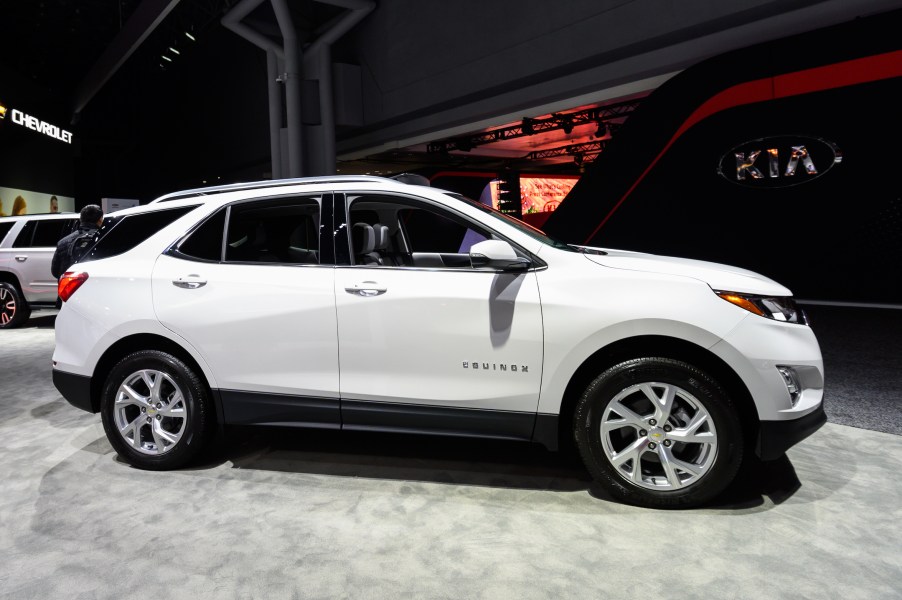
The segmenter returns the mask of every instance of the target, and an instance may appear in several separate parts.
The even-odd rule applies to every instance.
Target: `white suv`
[[[115,214],[93,251],[59,281],[63,307],[57,319],[53,379],[59,391],[75,406],[101,415],[109,440],[121,457],[137,468],[175,469],[196,456],[218,426],[234,424],[387,431],[531,440],[555,450],[561,441],[574,440],[592,476],[619,500],[650,506],[691,506],[707,501],[726,487],[749,452],[771,460],[824,424],[822,358],[814,335],[785,287],[755,273],[722,265],[628,252],[568,246],[488,207],[447,192],[378,178],[334,177],[259,183],[189,191]]]
[[[56,307],[58,281],[51,273],[51,260],[59,240],[79,226],[79,214],[63,213],[0,218],[0,329],[17,327],[25,323],[33,309]]]

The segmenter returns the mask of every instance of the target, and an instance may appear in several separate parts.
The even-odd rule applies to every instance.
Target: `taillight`
[[[88,278],[88,274],[85,272],[66,272],[60,279],[58,285],[58,295],[63,302],[67,301],[75,292]]]

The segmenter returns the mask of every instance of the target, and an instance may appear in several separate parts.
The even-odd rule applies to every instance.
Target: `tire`
[[[121,360],[112,370],[106,380],[101,396],[101,413],[104,429],[111,444],[121,458],[134,467],[151,470],[167,470],[179,468],[197,457],[211,437],[213,422],[213,408],[206,387],[198,375],[180,359],[161,351],[147,350],[133,353]]]
[[[736,475],[743,458],[744,442],[737,411],[729,396],[715,380],[700,370],[686,363],[666,358],[641,358],[623,362],[603,372],[587,388],[576,405],[573,424],[575,440],[581,456],[592,477],[615,498],[626,503],[655,508],[689,508],[705,504],[726,488]]]
[[[18,327],[24,324],[29,318],[31,311],[22,294],[16,286],[10,283],[4,282],[0,282],[0,329],[9,329]]]

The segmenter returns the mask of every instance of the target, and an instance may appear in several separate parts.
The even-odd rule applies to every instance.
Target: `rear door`
[[[55,303],[57,296],[57,280],[52,276],[50,266],[57,244],[62,237],[69,234],[78,223],[78,219],[44,218],[36,217],[27,221],[14,240],[10,248],[0,250],[4,254],[3,261],[9,270],[15,274],[19,281],[26,300],[30,303]]]
[[[237,203],[219,210],[156,261],[153,276],[154,309],[162,324],[188,341],[200,353],[211,368],[218,383],[227,422],[339,427],[338,361],[331,232],[320,234],[324,197],[316,195],[301,195]],[[321,239],[328,240],[328,252],[320,252]]]

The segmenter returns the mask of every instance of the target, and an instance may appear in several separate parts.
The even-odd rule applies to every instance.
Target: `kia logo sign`
[[[740,185],[757,188],[777,188],[793,186],[812,181],[824,175],[843,159],[841,152],[835,144],[821,138],[795,135],[788,135],[756,139],[736,146],[722,157],[718,166],[718,173],[727,180]]]

